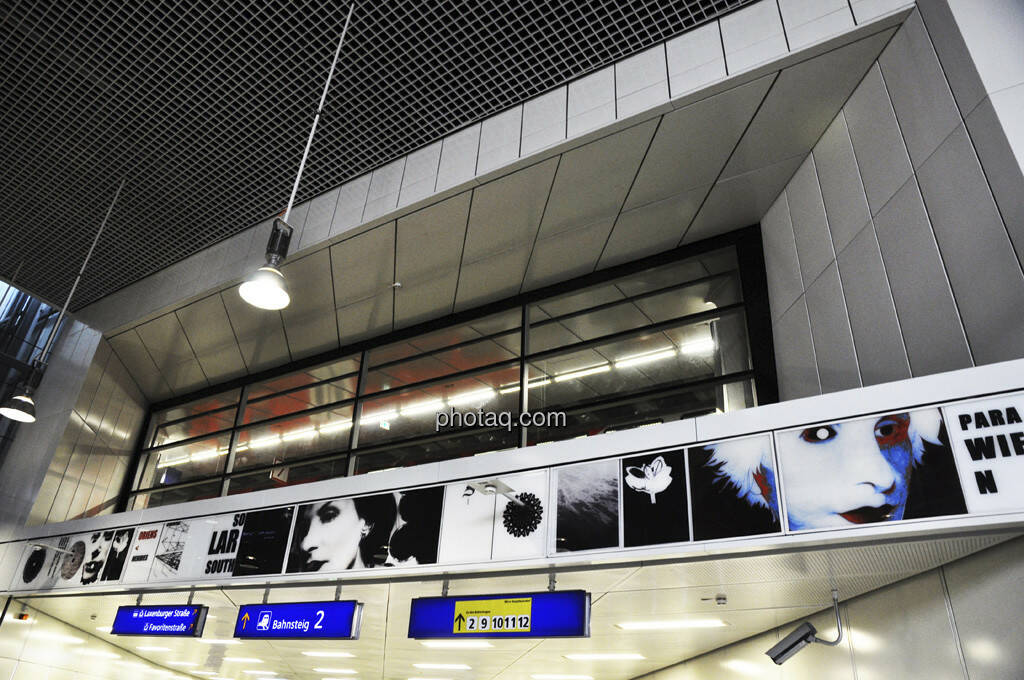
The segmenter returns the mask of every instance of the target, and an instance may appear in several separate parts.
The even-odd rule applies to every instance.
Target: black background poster
[[[689,458],[694,540],[707,540],[781,532],[778,511],[774,467],[770,437],[763,435],[688,449]],[[758,483],[758,478],[769,492],[766,497]]]
[[[557,484],[556,551],[561,552],[617,547],[619,543],[618,517],[619,483],[619,464],[617,460],[607,460],[556,469]]]
[[[270,574],[277,574],[281,572],[294,512],[293,506],[246,513],[233,573],[234,576],[244,576]]]
[[[622,459],[621,464],[623,504],[624,545],[628,547],[687,541],[689,537],[685,483],[685,462],[682,449],[663,453],[643,455]]]

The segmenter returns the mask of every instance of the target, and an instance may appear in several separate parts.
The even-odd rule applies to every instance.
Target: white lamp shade
[[[278,310],[287,307],[290,301],[290,297],[287,291],[283,274],[276,268],[269,265],[262,266],[240,286],[239,293],[246,302],[258,308],[270,310]]]
[[[30,396],[24,395],[16,395],[7,400],[0,408],[0,415],[19,422],[35,422],[36,418],[34,403]]]

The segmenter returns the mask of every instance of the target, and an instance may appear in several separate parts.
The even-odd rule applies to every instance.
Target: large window
[[[743,408],[775,399],[774,373],[767,327],[759,238],[750,232],[696,253],[677,253],[595,274],[563,287],[493,305],[446,325],[397,333],[339,354],[337,358],[228,389],[212,390],[198,398],[153,410],[129,508],[138,508],[276,487],[462,457]],[[438,412],[508,414],[501,424],[464,421],[438,430]],[[521,426],[518,415],[564,413],[564,419],[542,423],[538,417]]]

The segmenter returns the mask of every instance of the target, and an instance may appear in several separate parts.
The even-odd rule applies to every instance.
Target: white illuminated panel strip
[[[614,365],[616,369],[621,369],[655,362],[675,356],[678,351],[673,347],[622,358],[615,361]]]
[[[607,364],[600,365],[560,374],[554,376],[554,381],[557,383],[569,380],[572,380],[592,375],[606,372],[611,370],[611,365]]]

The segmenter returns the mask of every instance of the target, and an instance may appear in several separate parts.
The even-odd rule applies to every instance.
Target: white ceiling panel
[[[112,348],[122,363],[131,375],[149,401],[157,401],[170,397],[173,393],[143,344],[135,329],[131,329],[108,339]]]
[[[290,357],[280,313],[276,311],[256,309],[241,298],[237,286],[222,292],[221,296],[243,358],[250,373],[280,365],[289,361]]]
[[[211,383],[215,383],[244,375],[247,371],[220,295],[215,294],[179,309],[176,313],[190,345],[203,371]]]
[[[539,238],[546,238],[567,230],[579,228],[616,217],[658,125],[656,118],[570,151],[562,155],[541,224]]]
[[[895,29],[890,29],[792,66],[782,71],[726,167],[723,177],[730,177],[773,164],[795,155],[808,153],[885,46]]]
[[[331,270],[335,296],[335,304],[339,309],[355,302],[378,295],[390,287],[394,280],[395,234],[395,222],[389,222],[331,246]]]
[[[341,344],[346,345],[373,336],[391,331],[393,326],[393,314],[394,294],[392,290],[387,290],[377,295],[337,309],[336,315],[338,332]]]
[[[642,206],[620,214],[597,267],[602,268],[619,264],[674,248],[697,211],[711,186],[703,186],[663,200]]]
[[[713,189],[680,243],[691,243],[736,229],[758,223],[777,198],[804,159],[804,156],[798,156],[779,163],[719,182]]]
[[[136,329],[147,350],[170,387],[177,395],[196,390],[209,384],[195,356],[176,315],[172,312],[140,325]]]
[[[296,359],[335,349],[339,346],[335,315],[334,292],[331,286],[326,284],[331,278],[331,254],[327,248],[300,259],[288,261],[282,269],[293,295],[290,304],[280,312],[291,357]]]
[[[537,233],[559,158],[553,158],[495,180],[475,189],[472,202],[462,261],[464,265],[516,249],[530,248]]]
[[[453,307],[472,194],[465,192],[397,220],[396,265],[395,279],[403,284],[395,293],[395,322],[397,326],[404,326],[450,313]]]
[[[459,311],[514,295],[518,292],[522,284],[530,257],[531,243],[522,247],[497,254],[484,259],[468,263],[464,262],[461,267],[455,304],[455,311]]]
[[[583,227],[557,233],[547,238],[539,238],[534,247],[522,288],[523,292],[592,272],[595,268],[613,226],[614,216]]]
[[[668,113],[664,116],[624,206],[627,210],[676,195],[684,191],[711,184],[715,181],[764,97],[776,74],[771,74]]]

